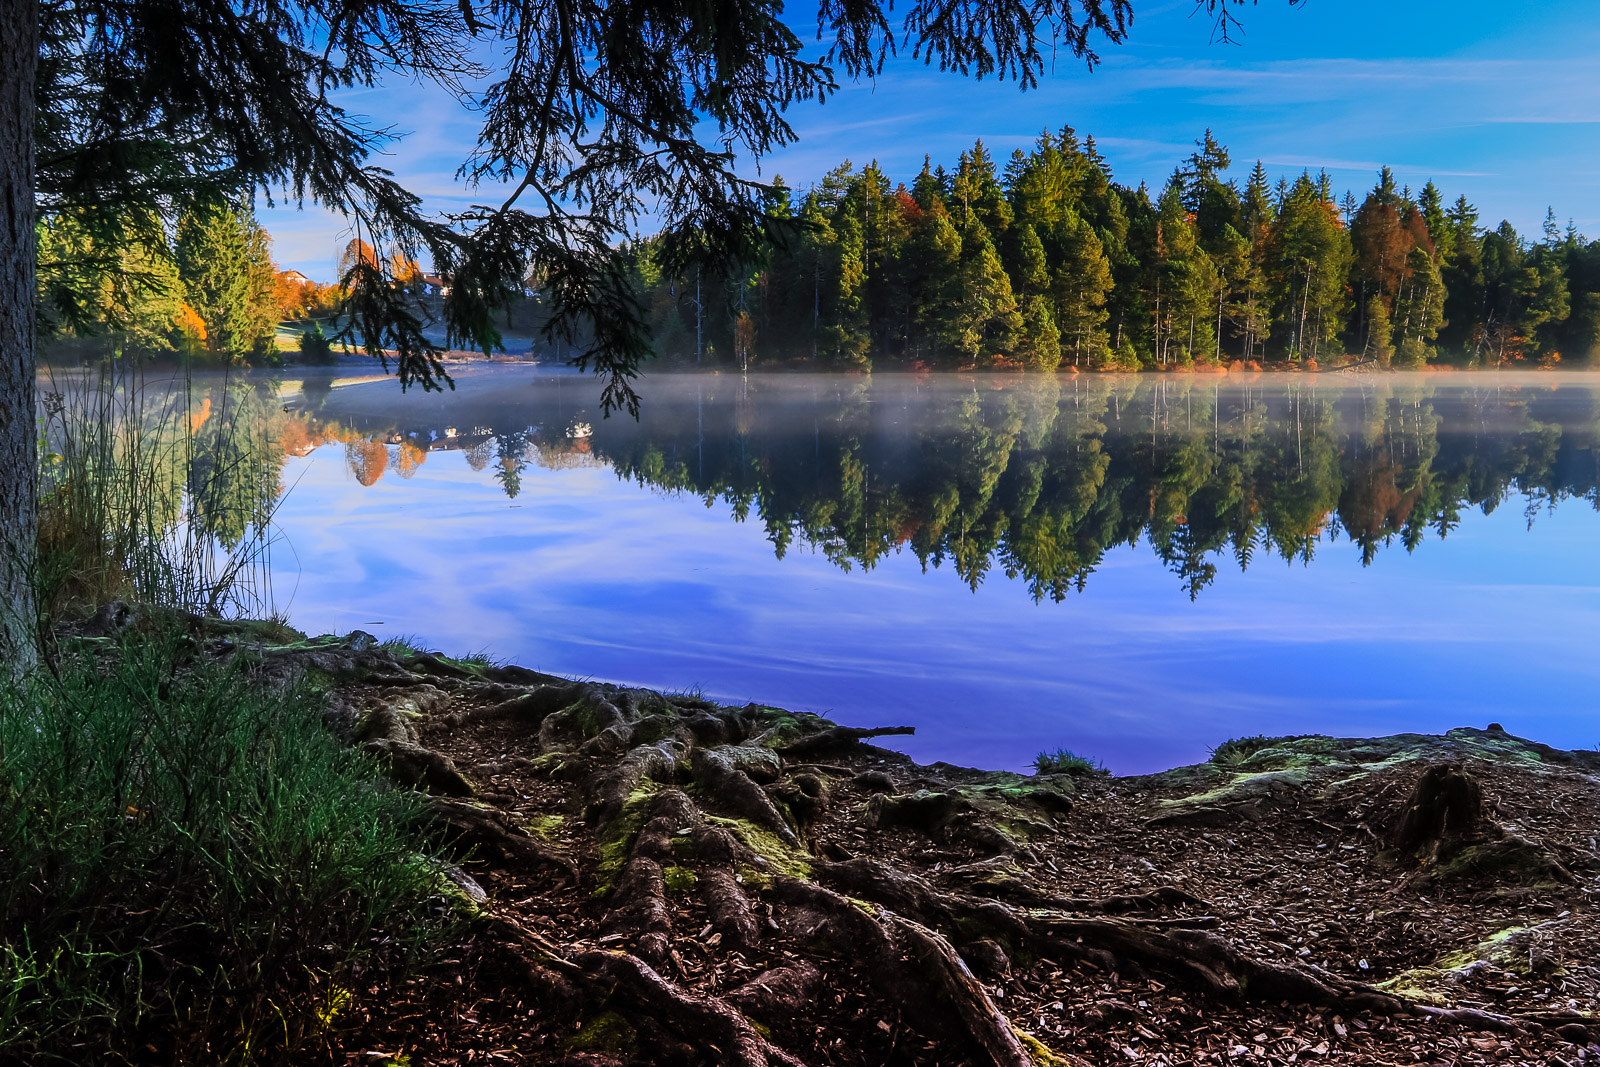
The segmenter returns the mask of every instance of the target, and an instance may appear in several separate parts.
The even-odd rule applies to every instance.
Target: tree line
[[[37,223],[39,309],[50,351],[97,355],[180,356],[211,364],[268,363],[278,361],[277,326],[282,319],[332,318],[347,294],[341,285],[323,285],[277,268],[271,256],[271,239],[246,200],[217,197],[197,199],[171,219],[152,214],[118,220],[118,226],[109,229],[88,210],[47,216]],[[421,279],[414,262],[398,266],[396,277],[409,284]],[[344,257],[373,256],[370,245],[353,240]],[[323,342],[320,355],[328,353],[319,325],[310,334]]]
[[[1407,368],[1438,362],[1471,366],[1586,361],[1600,348],[1600,247],[1548,214],[1541,234],[1525,237],[1506,221],[1489,230],[1463,195],[1450,202],[1431,180],[1420,191],[1400,186],[1387,166],[1364,198],[1335,194],[1327,172],[1271,182],[1259,161],[1242,181],[1226,177],[1231,155],[1208,130],[1159,191],[1119,184],[1094,141],[1065,126],[999,166],[980,140],[950,170],[927,161],[909,185],[893,181],[875,162],[858,169],[846,161],[801,193],[777,181],[768,209],[802,224],[797,238],[770,243],[762,257],[717,274],[665,272],[650,239],[628,246],[635,288],[648,310],[659,354],[704,364],[801,361],[842,369],[888,365],[1164,368],[1246,361],[1369,360]]]

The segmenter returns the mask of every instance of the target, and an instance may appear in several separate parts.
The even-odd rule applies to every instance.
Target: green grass
[[[419,636],[409,634],[397,634],[379,642],[377,647],[393,655],[402,657],[414,655],[431,651]]]
[[[0,1033],[0,1062],[284,1062],[315,1043],[335,1013],[443,931],[437,868],[410,827],[416,814],[410,794],[382,786],[366,758],[339,745],[320,723],[320,701],[309,689],[265,690],[235,669],[185,660],[181,641],[130,633],[93,659],[66,651],[53,672],[0,684]]]
[[[1033,765],[1037,774],[1066,774],[1080,776],[1095,774],[1102,775],[1109,773],[1101,761],[1078,755],[1065,748],[1058,748],[1052,752],[1043,750],[1034,758]]]

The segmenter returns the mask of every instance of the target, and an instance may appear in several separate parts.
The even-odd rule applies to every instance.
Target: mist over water
[[[459,654],[479,650],[543,670],[817,711],[853,725],[916,725],[899,746],[922,760],[1020,769],[1042,748],[1068,747],[1125,774],[1199,760],[1226,737],[1258,733],[1372,734],[1501,722],[1510,731],[1569,748],[1600,744],[1593,637],[1600,621],[1599,380],[1574,375],[1198,376],[652,376],[643,381],[643,419],[601,418],[594,382],[563,372],[499,366],[463,372],[453,393],[403,396],[394,381],[288,380],[281,386],[284,496],[275,516],[274,589],[295,625],[316,632],[361,628]]]

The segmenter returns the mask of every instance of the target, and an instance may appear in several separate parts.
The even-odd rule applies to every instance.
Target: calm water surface
[[[1063,745],[1125,774],[1199,760],[1224,738],[1257,733],[1372,734],[1502,722],[1508,730],[1570,748],[1599,745],[1600,523],[1600,378],[1493,375],[1338,377],[998,377],[652,376],[643,381],[643,421],[600,418],[594,382],[565,373],[500,366],[461,373],[454,393],[403,395],[394,381],[290,380],[281,386],[284,497],[276,515],[275,588],[296,626],[316,632],[364,629],[457,653],[477,650],[548,671],[817,711],[854,725],[915,725],[900,747],[923,760],[1020,769],[1042,748]]]

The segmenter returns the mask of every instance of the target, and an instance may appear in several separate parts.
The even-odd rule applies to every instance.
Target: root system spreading
[[[455,956],[414,976],[395,1001],[346,1013],[332,1037],[355,1063],[377,1051],[428,1063],[979,1065],[1014,1067],[1069,1063],[1600,1063],[1600,925],[1595,922],[1600,754],[1559,752],[1492,729],[1352,741],[1307,736],[1264,745],[1241,761],[1137,778],[1031,776],[922,765],[866,742],[907,729],[859,730],[765,706],[723,707],[708,701],[381,650],[367,641],[325,639],[272,649],[240,648],[271,674],[314,669],[332,679],[328,724],[379,758],[397,785],[428,791],[436,827],[483,898]]]

